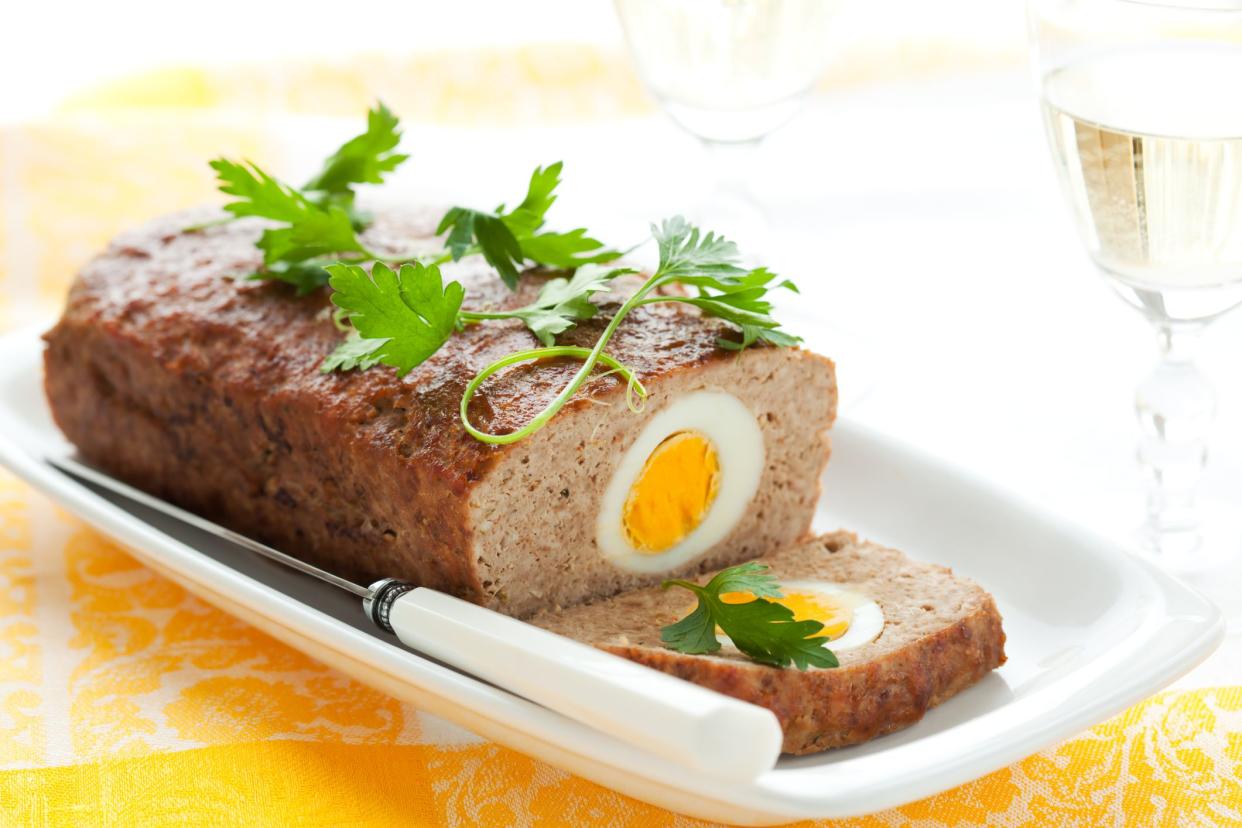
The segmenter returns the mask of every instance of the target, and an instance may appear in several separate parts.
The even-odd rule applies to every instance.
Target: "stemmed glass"
[[[1138,457],[1149,487],[1142,546],[1168,567],[1188,573],[1215,565],[1204,553],[1196,490],[1207,459],[1209,430],[1215,411],[1215,391],[1195,365],[1195,345],[1206,325],[1242,302],[1242,101],[1235,90],[1242,77],[1242,2],[1162,0],[1030,0],[1029,19],[1047,134],[1058,173],[1089,253],[1115,291],[1150,321],[1157,333],[1160,357],[1152,373],[1138,386],[1135,403],[1139,427]]]
[[[762,139],[795,115],[825,67],[827,26],[835,0],[616,0],[616,8],[641,77],[666,111],[678,124],[701,140],[708,151],[715,179],[711,193],[689,212],[694,221],[739,241],[743,250],[753,252],[766,246],[767,221],[749,186],[753,151]]]

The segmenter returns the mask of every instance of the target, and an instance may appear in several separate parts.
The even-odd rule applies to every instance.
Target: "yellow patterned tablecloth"
[[[695,822],[634,801],[467,734],[338,674],[187,594],[9,477],[0,476],[0,823],[16,825],[308,824],[689,825]],[[84,95],[47,122],[0,128],[0,317],[8,328],[54,308],[74,270],[119,228],[209,197],[213,186],[203,160],[218,154],[244,155],[279,165],[260,118],[220,115],[283,111],[357,115],[380,93],[408,120],[463,123],[609,116],[640,112],[647,106],[635,81],[617,57],[570,46],[411,59],[400,65],[375,57],[340,67],[313,65],[222,72],[168,71]],[[1242,825],[1242,687],[1161,694],[1079,737],[955,791],[843,825]],[[421,80],[394,90],[379,88],[392,76]]]

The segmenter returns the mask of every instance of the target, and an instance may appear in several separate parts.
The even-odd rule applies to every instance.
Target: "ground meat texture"
[[[86,460],[125,481],[347,577],[365,581],[385,576],[402,577],[522,617],[550,606],[566,606],[657,581],[662,575],[637,575],[614,568],[595,549],[594,528],[600,497],[622,452],[652,413],[684,393],[709,387],[729,390],[753,410],[764,434],[767,463],[755,500],[730,535],[677,575],[726,565],[794,543],[808,532],[829,447],[826,431],[835,413],[836,386],[830,361],[798,349],[750,348],[740,356],[715,344],[728,327],[679,305],[638,308],[619,329],[608,352],[637,371],[652,394],[643,415],[629,412],[617,377],[594,377],[542,432],[510,446],[490,446],[468,436],[457,418],[463,387],[481,368],[507,353],[538,345],[517,321],[471,326],[403,379],[387,366],[364,372],[323,374],[319,363],[344,337],[332,322],[327,290],[300,298],[286,285],[244,280],[262,263],[254,243],[264,225],[252,219],[188,233],[183,228],[216,214],[194,210],[160,219],[120,237],[82,270],[71,289],[63,317],[46,336],[46,391],[57,423]],[[521,427],[563,387],[580,363],[567,360],[509,370],[485,385],[472,404],[472,420],[484,430],[501,433]],[[549,273],[525,273],[515,294],[477,258],[446,267],[446,275],[466,285],[468,307],[516,307],[531,300]],[[396,252],[431,244],[435,213],[381,213],[366,235],[371,247]],[[592,345],[621,296],[604,296],[601,315],[560,338],[565,344]]]

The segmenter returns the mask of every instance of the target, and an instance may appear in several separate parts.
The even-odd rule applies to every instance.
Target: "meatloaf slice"
[[[855,744],[912,725],[929,709],[975,683],[1005,660],[1001,617],[991,596],[977,585],[940,566],[913,561],[899,551],[864,542],[847,532],[834,532],[759,559],[782,581],[815,580],[842,585],[879,603],[885,620],[881,634],[870,643],[837,652],[840,667],[802,671],[758,665],[727,645],[713,655],[685,655],[666,648],[660,641],[660,628],[685,616],[694,603],[684,590],[647,588],[566,610],[544,612],[531,619],[531,623],[704,686],[771,709],[782,723],[785,753],[804,754]]]
[[[739,355],[716,345],[728,328],[686,307],[661,305],[640,308],[620,327],[608,352],[635,368],[652,394],[642,414],[629,412],[617,377],[598,375],[537,435],[508,447],[486,445],[467,435],[457,418],[465,382],[497,357],[538,344],[516,321],[469,326],[429,361],[400,379],[386,366],[359,373],[321,374],[319,364],[344,336],[333,324],[327,290],[299,298],[289,286],[238,279],[261,265],[254,243],[264,224],[250,219],[190,233],[182,228],[218,214],[195,210],[163,218],[118,238],[79,273],[59,323],[46,335],[46,390],[56,421],[86,460],[143,489],[351,578],[402,577],[520,617],[651,583],[672,572],[695,573],[790,545],[807,534],[836,406],[835,376],[830,361],[799,349],[751,348]],[[620,567],[600,553],[595,532],[602,496],[626,448],[659,411],[696,390],[721,391],[741,401],[761,431],[764,459],[757,488],[719,542],[663,572]],[[517,366],[488,382],[472,404],[475,424],[497,433],[518,429],[565,385],[578,362]],[[467,288],[467,307],[512,307],[529,302],[549,273],[528,272],[514,294],[476,257],[445,269]],[[393,252],[432,244],[434,213],[381,213],[365,237],[371,247]],[[592,345],[620,297],[604,296],[601,316],[560,338],[566,344]]]

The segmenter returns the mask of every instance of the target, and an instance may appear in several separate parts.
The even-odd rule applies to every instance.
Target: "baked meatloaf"
[[[538,343],[517,321],[469,326],[422,366],[400,379],[391,368],[325,375],[319,365],[344,336],[333,324],[327,289],[301,298],[285,285],[243,279],[262,263],[254,243],[264,225],[253,218],[193,232],[182,229],[217,214],[195,211],[165,217],[118,238],[77,275],[61,319],[46,336],[46,392],[57,423],[87,461],[137,486],[350,578],[402,577],[520,617],[655,582],[668,574],[705,571],[789,546],[808,534],[836,405],[835,373],[829,360],[796,348],[753,347],[739,354],[716,345],[729,328],[684,306],[639,307],[620,327],[608,352],[635,369],[651,394],[641,414],[628,410],[621,382],[600,372],[543,431],[507,447],[484,444],[466,434],[457,409],[467,380],[495,359]],[[580,365],[569,361],[516,366],[487,382],[471,405],[474,424],[497,434],[515,430],[553,398]],[[467,288],[467,308],[507,308],[529,303],[548,274],[528,272],[513,293],[476,257],[444,269]],[[431,242],[435,214],[380,213],[365,236],[370,247],[391,253]],[[592,345],[618,301],[605,295],[601,315],[559,338],[563,344]]]
[[[1005,660],[1001,617],[991,596],[977,585],[940,566],[913,561],[899,551],[864,542],[847,532],[836,532],[759,559],[770,566],[786,596],[814,589],[835,590],[837,609],[859,606],[861,598],[880,609],[873,617],[860,611],[831,631],[836,643],[854,639],[847,649],[830,642],[841,666],[803,671],[766,666],[750,661],[727,643],[714,655],[686,655],[666,648],[660,641],[660,628],[688,614],[696,602],[682,589],[647,588],[562,611],[545,611],[530,620],[534,624],[729,695],[772,709],[783,726],[785,753],[804,754],[859,743],[918,722],[927,710],[975,683]]]

